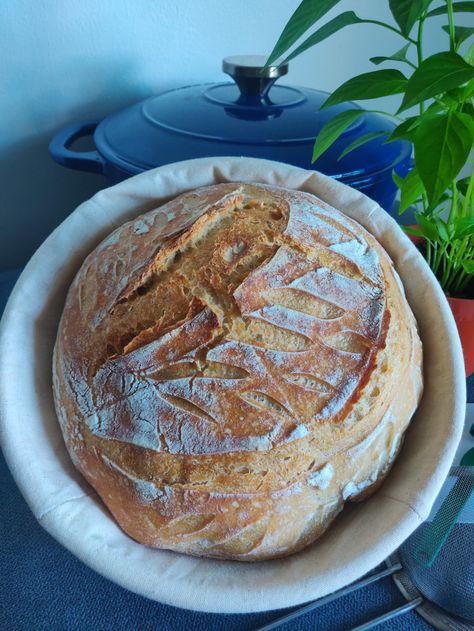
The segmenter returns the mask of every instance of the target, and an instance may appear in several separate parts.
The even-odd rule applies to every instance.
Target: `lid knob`
[[[238,86],[242,96],[247,97],[255,97],[264,98],[275,81],[288,72],[288,63],[280,65],[271,65],[264,68],[267,56],[263,55],[239,55],[223,58],[222,67],[223,72],[231,76]]]

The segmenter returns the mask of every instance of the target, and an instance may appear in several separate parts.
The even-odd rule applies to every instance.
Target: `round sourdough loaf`
[[[306,546],[320,536],[348,500],[362,500],[379,486],[396,456],[422,391],[421,350],[416,324],[388,255],[371,235],[355,222],[309,193],[261,185],[221,184],[193,190],[117,229],[88,256],[70,288],[59,328],[54,355],[54,399],[63,434],[73,463],[100,495],[123,530],[140,543],[195,555],[252,561],[287,555]]]

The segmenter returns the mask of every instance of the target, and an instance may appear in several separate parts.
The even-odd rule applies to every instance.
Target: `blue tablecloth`
[[[60,545],[38,525],[15,484],[3,458],[0,454],[0,614],[0,631],[162,631],[215,631],[249,631],[278,617],[282,612],[269,612],[245,615],[218,615],[193,612],[159,604],[132,593],[114,584],[88,568]],[[285,626],[294,631],[336,631],[351,628],[405,602],[389,577],[380,582],[334,602]],[[383,624],[383,629],[413,631],[433,629],[413,611],[401,617]],[[19,269],[0,273],[0,314],[19,273]]]

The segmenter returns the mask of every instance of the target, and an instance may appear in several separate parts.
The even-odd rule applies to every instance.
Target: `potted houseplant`
[[[428,263],[444,289],[456,320],[463,347],[467,374],[474,372],[474,172],[470,158],[474,140],[474,44],[468,45],[474,28],[455,24],[458,14],[474,12],[474,2],[443,0],[442,4],[434,0],[387,0],[395,23],[387,23],[358,16],[354,11],[347,11],[319,26],[319,22],[340,0],[303,0],[287,23],[267,61],[267,65],[280,61],[284,63],[348,26],[365,23],[397,33],[404,44],[396,53],[370,58],[373,65],[382,67],[349,79],[333,92],[323,104],[323,108],[346,101],[371,99],[397,94],[402,98],[398,112],[384,112],[398,123],[386,143],[403,138],[414,144],[414,167],[405,178],[392,174],[400,191],[400,215],[415,205],[416,225],[404,228],[413,239],[418,241]],[[316,137],[313,152],[313,162],[326,151],[349,126],[368,109],[350,109],[332,118]],[[442,51],[424,58],[423,35],[425,21],[440,15],[445,16],[446,48]],[[376,131],[359,138],[346,149],[344,154],[385,134]],[[294,48],[304,34],[306,38]],[[308,36],[308,31],[316,26],[315,30]]]

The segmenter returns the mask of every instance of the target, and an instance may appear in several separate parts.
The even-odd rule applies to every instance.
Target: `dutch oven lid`
[[[109,161],[132,171],[149,169],[170,161],[164,154],[172,141],[174,154],[178,145],[180,160],[209,155],[210,144],[215,143],[217,155],[248,155],[265,150],[265,157],[279,159],[271,153],[278,148],[280,157],[282,148],[297,146],[309,168],[314,140],[319,131],[326,122],[344,110],[358,108],[355,103],[346,103],[318,111],[327,97],[327,93],[307,88],[273,85],[277,79],[288,72],[288,64],[263,68],[266,56],[244,56],[227,57],[223,61],[223,71],[231,76],[235,82],[227,83],[194,85],[164,92],[107,117],[97,128],[94,137],[97,148]],[[410,153],[412,147],[406,142],[383,143],[384,138],[373,141],[338,160],[343,150],[358,137],[372,131],[387,131],[388,135],[394,127],[389,118],[373,114],[365,114],[351,125],[338,140],[312,167],[339,178],[349,179],[371,174],[396,164]]]

